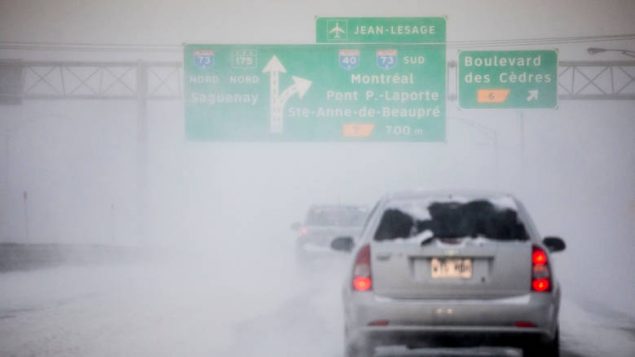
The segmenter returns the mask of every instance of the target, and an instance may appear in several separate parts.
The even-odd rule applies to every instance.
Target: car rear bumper
[[[442,326],[430,327],[414,327],[390,326],[381,328],[364,328],[359,330],[347,337],[348,341],[356,344],[377,346],[384,345],[431,346],[476,346],[480,345],[497,346],[522,346],[534,344],[539,341],[551,341],[546,331],[538,329],[471,327]]]
[[[451,300],[391,299],[379,297],[372,294],[352,293],[346,308],[346,328],[349,341],[370,341],[385,343],[430,340],[458,337],[468,341],[470,336],[475,339],[491,341],[516,339],[520,341],[533,339],[552,340],[556,334],[559,303],[559,292],[548,294],[528,294],[511,298],[476,300]]]

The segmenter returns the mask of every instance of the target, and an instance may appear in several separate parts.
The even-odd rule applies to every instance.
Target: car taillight
[[[547,256],[545,252],[541,249],[534,247],[532,254],[532,262],[535,266],[536,265],[542,264],[543,265],[547,263]]]
[[[358,252],[354,262],[352,286],[355,291],[360,291],[360,292],[373,290],[372,289],[371,262],[370,255],[370,244],[363,245]]]
[[[541,292],[550,291],[550,280],[545,278],[541,278],[539,279],[533,279],[532,284],[532,288],[534,291]]]
[[[537,246],[534,246],[532,252],[532,275],[531,290],[538,292],[547,292],[551,291],[552,286],[551,277],[549,266],[548,256],[546,252],[541,248]]]

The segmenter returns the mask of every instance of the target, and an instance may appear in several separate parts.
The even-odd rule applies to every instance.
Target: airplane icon
[[[336,22],[334,27],[333,28],[329,30],[329,34],[334,34],[333,39],[339,39],[341,38],[341,34],[345,34],[346,33],[345,30],[341,27],[339,22]]]

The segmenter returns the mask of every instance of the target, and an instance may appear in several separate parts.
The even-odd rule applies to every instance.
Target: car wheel
[[[345,354],[346,357],[374,357],[374,347],[368,344],[359,345],[357,344],[347,344]]]
[[[345,339],[346,343],[345,350],[345,357],[373,357],[375,353],[375,346],[368,339],[364,338],[357,340],[351,340],[349,337],[348,329],[345,329]]]
[[[546,341],[540,340],[536,344],[525,349],[523,355],[525,357],[559,357],[560,344],[559,343],[559,329],[557,329],[555,337],[551,340]]]

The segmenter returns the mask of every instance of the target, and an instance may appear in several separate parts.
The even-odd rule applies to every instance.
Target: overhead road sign
[[[445,18],[441,17],[350,17],[346,18],[320,17],[316,19],[316,43],[415,43],[444,44],[446,40],[446,23]]]
[[[410,44],[388,45],[342,45],[185,45],[184,50],[184,76],[186,133],[189,140],[201,141],[443,141],[445,137],[445,53],[443,45],[414,45]]]
[[[558,69],[557,51],[540,50],[536,51],[460,51],[458,71],[459,105],[463,108],[555,108],[557,104],[557,91]]]

